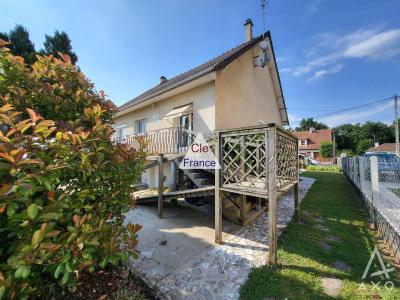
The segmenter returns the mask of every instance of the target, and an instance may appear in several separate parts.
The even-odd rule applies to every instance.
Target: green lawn
[[[385,289],[373,290],[373,285],[365,282],[366,289],[359,289],[363,273],[374,247],[374,234],[369,231],[365,222],[367,216],[357,201],[357,197],[341,173],[313,172],[307,172],[301,175],[317,179],[302,204],[302,210],[308,212],[308,216],[303,214],[301,224],[291,222],[279,238],[278,258],[281,266],[275,269],[265,267],[252,270],[249,279],[242,287],[240,291],[241,299],[333,299],[322,291],[320,282],[322,277],[333,277],[343,280],[343,288],[338,299],[400,299],[399,274],[390,273],[391,279],[397,287],[390,291]],[[347,263],[351,268],[351,272],[343,272],[335,269],[331,266],[336,259]],[[327,241],[327,235],[334,235],[341,240],[326,242],[332,247],[330,252],[325,252],[322,248],[321,241]],[[330,231],[328,232],[316,228],[318,217]]]

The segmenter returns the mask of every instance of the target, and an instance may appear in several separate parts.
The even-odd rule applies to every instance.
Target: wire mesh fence
[[[396,157],[385,159],[374,156],[372,157],[347,157],[342,159],[342,165],[343,171],[346,176],[354,185],[358,189],[375,225],[385,242],[390,248],[397,261],[400,260],[400,158]]]

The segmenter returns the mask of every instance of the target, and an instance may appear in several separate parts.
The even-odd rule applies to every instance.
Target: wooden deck
[[[215,243],[222,243],[222,222],[223,198],[230,194],[236,194],[243,195],[235,205],[240,211],[240,219],[246,215],[247,196],[266,199],[268,206],[268,216],[269,264],[277,265],[277,239],[276,214],[277,200],[293,188],[295,192],[295,217],[298,221],[300,215],[298,157],[298,140],[292,133],[275,124],[231,129],[214,132],[210,137],[210,145],[221,168],[215,171],[215,186],[210,186],[181,191],[168,192],[164,193],[164,183],[163,162],[184,156],[193,141],[195,134],[184,129],[172,127],[148,133],[141,138],[148,142],[149,162],[146,167],[158,167],[158,195],[151,195],[139,198],[137,204],[158,200],[158,216],[162,218],[163,204],[164,200],[195,197],[209,196],[214,194],[215,200]],[[135,144],[136,137],[128,137],[125,142]]]
[[[184,198],[201,197],[214,195],[215,187],[213,186],[208,186],[210,187],[199,188],[187,190],[168,192],[163,193],[163,200],[170,200],[180,198]],[[158,192],[157,194],[151,195],[146,195],[142,197],[135,199],[135,203],[137,204],[141,204],[158,201]]]

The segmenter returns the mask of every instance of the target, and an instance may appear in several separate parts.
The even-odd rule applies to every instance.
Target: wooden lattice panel
[[[231,133],[221,136],[222,156],[222,170],[223,168],[222,186],[224,187],[255,192],[260,192],[265,193],[266,187],[266,175],[267,170],[266,165],[266,146],[267,130],[257,130],[255,131],[248,131],[235,133]]]
[[[289,137],[279,130],[277,130],[276,137],[276,162],[277,188],[281,188],[291,183],[297,179],[298,171],[298,142],[292,138]]]

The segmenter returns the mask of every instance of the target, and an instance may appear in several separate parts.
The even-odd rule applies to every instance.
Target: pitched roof
[[[307,140],[307,145],[301,146],[303,145],[299,145],[299,150],[315,150],[319,149],[321,143],[327,141],[332,142],[332,130],[330,129],[326,129],[324,130],[315,130],[311,132],[309,131],[297,131],[293,132],[297,137],[300,140]]]
[[[376,147],[373,147],[367,150],[366,152],[392,152],[394,153],[396,149],[396,147],[395,143],[384,143]]]
[[[165,81],[148,90],[124,104],[117,109],[121,111],[150,99],[182,85],[190,81],[212,72],[223,68],[234,60],[242,55],[262,40],[267,37],[271,40],[270,34],[269,30],[261,35],[247,42],[237,46],[210,60],[190,70]],[[286,107],[284,103],[283,94],[281,89],[283,105],[285,106],[283,108],[286,112]],[[278,70],[277,72],[279,81],[279,86],[281,86]],[[271,43],[272,52],[273,50],[272,41]]]

